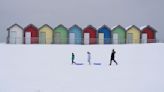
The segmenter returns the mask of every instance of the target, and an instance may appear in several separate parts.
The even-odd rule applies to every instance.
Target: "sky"
[[[23,27],[25,27],[29,24],[33,24],[37,26],[38,28],[45,24],[49,24],[54,29],[57,25],[62,24],[66,26],[68,28],[75,24],[77,24],[81,27],[83,28],[90,24],[97,28],[98,28],[105,24],[112,28],[112,27],[117,25],[121,25],[124,27],[126,27],[130,25],[135,25],[139,27],[145,26],[146,25],[150,25],[155,28],[158,32],[157,33],[157,39],[164,42],[164,35],[163,37],[164,31],[161,29],[164,29],[164,23],[163,19],[164,15],[164,1],[162,0],[0,0],[0,42],[4,42],[6,41],[7,33],[6,29],[12,25],[16,23],[17,23]]]

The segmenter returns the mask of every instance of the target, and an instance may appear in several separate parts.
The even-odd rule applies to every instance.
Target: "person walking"
[[[91,53],[89,52],[87,52],[88,56],[88,62],[90,66],[91,64]]]
[[[116,53],[114,49],[113,49],[111,54],[110,65],[111,66],[112,65],[112,61],[116,63],[117,66],[118,64],[115,59],[115,53]]]
[[[72,64],[76,64],[74,60],[75,60],[75,56],[73,52],[72,55]]]

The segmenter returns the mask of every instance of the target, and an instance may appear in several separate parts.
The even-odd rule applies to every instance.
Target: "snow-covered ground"
[[[157,43],[155,44],[144,44],[122,45],[76,45],[14,45],[0,44],[0,92],[164,92],[164,43]],[[117,67],[114,62],[113,65],[109,67],[108,64],[109,64],[111,51],[112,49],[116,49],[116,59],[119,64]],[[84,65],[79,66],[75,65],[71,65],[71,54],[73,51],[75,54],[75,61],[79,63],[84,63]],[[91,63],[102,63],[102,65],[88,65],[87,60],[87,51],[91,51]]]

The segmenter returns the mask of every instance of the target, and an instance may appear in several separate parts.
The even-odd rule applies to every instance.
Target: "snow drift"
[[[135,44],[129,45],[131,44],[121,45],[14,45],[0,44],[0,92],[164,92],[164,61],[163,57],[164,53],[164,43],[156,43],[154,44]],[[113,48],[116,52],[116,59],[119,65],[117,67],[114,62],[112,66],[108,66],[110,59],[110,55]],[[79,66],[75,65],[71,65],[71,54],[73,51],[75,54],[75,61],[79,63],[84,63],[84,65]],[[87,60],[87,51],[91,51],[91,63],[101,63],[101,65],[88,65]]]

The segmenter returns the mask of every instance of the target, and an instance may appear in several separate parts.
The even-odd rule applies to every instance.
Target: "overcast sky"
[[[109,25],[107,26],[112,27],[119,24],[123,26],[124,27],[126,27],[133,24],[139,27],[146,25],[151,25],[158,31],[157,36],[157,38],[164,41],[164,30],[163,32],[164,26],[164,0],[0,0],[0,42],[6,41],[7,33],[6,29],[10,26],[15,23],[17,23],[23,27],[27,26],[28,24],[32,23],[38,27],[42,26],[42,25],[47,23],[48,24],[54,28],[55,27],[59,24],[63,24],[68,28],[72,26],[73,24],[77,24],[83,28],[87,26],[89,24],[91,24],[97,28],[98,28],[104,24]]]

